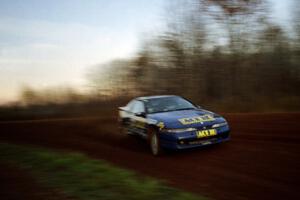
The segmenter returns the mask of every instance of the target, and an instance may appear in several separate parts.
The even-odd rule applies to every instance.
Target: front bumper
[[[203,138],[197,138],[196,133],[196,131],[179,133],[174,134],[174,133],[169,134],[163,133],[160,134],[160,143],[163,148],[176,150],[177,149],[186,149],[204,146],[215,144],[227,141],[230,139],[230,130],[228,126],[224,126],[216,129],[217,131],[217,135],[209,137]]]

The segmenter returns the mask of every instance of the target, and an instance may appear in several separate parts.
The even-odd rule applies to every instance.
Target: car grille
[[[202,130],[211,129],[213,125],[207,125],[205,126],[197,127],[197,130]]]

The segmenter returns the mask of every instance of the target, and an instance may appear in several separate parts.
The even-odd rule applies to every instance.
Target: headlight
[[[162,132],[173,133],[188,132],[192,131],[196,131],[196,129],[194,128],[183,128],[181,129],[162,129]]]
[[[222,122],[224,123],[220,123],[212,125],[212,128],[216,128],[228,125],[227,122]]]

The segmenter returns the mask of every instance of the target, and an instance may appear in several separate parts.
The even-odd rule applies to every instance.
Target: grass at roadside
[[[0,143],[0,161],[13,164],[31,173],[39,183],[49,187],[60,191],[67,196],[77,199],[85,199],[89,200],[100,199],[112,200],[117,199],[127,199],[148,200],[171,199],[178,200],[183,199],[187,200],[200,199],[204,198],[170,187],[155,179],[147,177],[138,176],[134,172],[116,167],[104,161],[92,159],[82,154],[74,153],[69,153],[47,150],[47,149]]]

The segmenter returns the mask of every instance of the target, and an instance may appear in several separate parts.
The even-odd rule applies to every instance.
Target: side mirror
[[[140,112],[135,114],[136,116],[145,118],[146,117],[146,113],[144,112]]]

